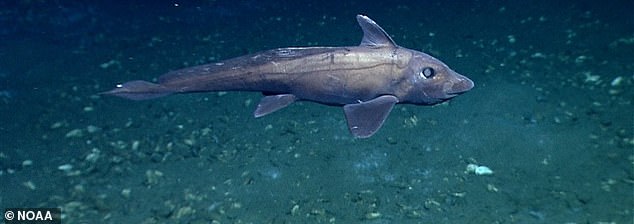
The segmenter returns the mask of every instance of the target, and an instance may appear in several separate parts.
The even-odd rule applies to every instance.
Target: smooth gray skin
[[[275,49],[213,63],[173,71],[161,76],[156,84],[140,80],[127,82],[119,85],[115,89],[102,93],[135,100],[149,99],[177,93],[220,91],[258,91],[267,94],[260,102],[254,113],[255,117],[260,117],[285,107],[297,100],[307,100],[330,105],[343,105],[350,131],[356,137],[364,138],[372,135],[381,127],[395,103],[406,103],[424,105],[432,105],[445,101],[471,89],[475,85],[471,80],[455,72],[442,62],[427,54],[397,46],[385,31],[371,19],[362,15],[357,15],[357,20],[364,33],[360,46],[342,47],[295,47]]]

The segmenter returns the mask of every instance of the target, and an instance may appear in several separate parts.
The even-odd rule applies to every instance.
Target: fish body
[[[343,105],[349,129],[355,137],[365,138],[374,134],[384,122],[395,104],[404,103],[423,105],[433,105],[450,99],[473,88],[474,84],[470,79],[455,72],[438,59],[424,53],[398,46],[382,28],[367,16],[358,15],[357,20],[363,31],[364,35],[360,45],[345,47],[291,47],[274,49],[213,63],[186,68],[169,72],[159,77],[157,83],[137,80],[119,84],[115,89],[102,93],[135,100],[145,100],[180,93],[223,91],[257,91],[265,94],[254,112],[254,117],[261,117],[285,107],[298,100],[306,100],[331,105]]]

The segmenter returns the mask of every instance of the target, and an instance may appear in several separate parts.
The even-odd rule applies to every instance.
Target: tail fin
[[[144,100],[156,98],[168,95],[175,93],[162,85],[140,80],[131,81],[118,85],[115,89],[105,92],[99,94],[116,96],[133,100]]]

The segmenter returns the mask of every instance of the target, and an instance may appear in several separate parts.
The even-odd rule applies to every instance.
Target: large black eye
[[[429,67],[427,67],[423,68],[420,72],[420,75],[424,77],[425,78],[432,78],[435,74],[435,72],[433,68]]]

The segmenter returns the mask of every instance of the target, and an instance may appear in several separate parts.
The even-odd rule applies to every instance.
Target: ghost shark
[[[424,53],[398,46],[381,27],[367,16],[357,14],[356,18],[363,31],[363,37],[359,46],[341,47],[292,47],[275,49],[213,63],[171,71],[159,77],[157,83],[138,80],[117,85],[115,89],[101,93],[136,100],[142,100],[180,93],[222,91],[257,91],[265,94],[255,109],[254,117],[261,117],[285,107],[298,100],[305,100],[330,105],[342,105],[350,132],[357,138],[366,138],[372,136],[383,124],[395,104],[404,103],[423,105],[433,105],[450,99],[473,88],[474,84],[470,79],[455,72],[438,59]]]

